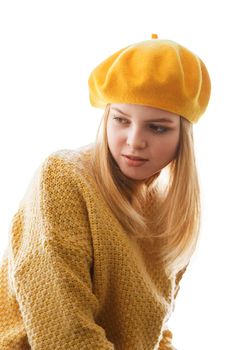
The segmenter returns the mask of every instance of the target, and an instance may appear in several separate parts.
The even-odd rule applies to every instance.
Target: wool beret
[[[193,123],[197,122],[200,117],[204,112],[209,102],[211,87],[210,77],[206,67],[202,60],[193,52],[176,42],[165,39],[158,39],[157,34],[152,34],[151,39],[135,43],[127,46],[117,51],[95,67],[92,71],[88,79],[89,95],[91,105],[98,108],[104,108],[109,103],[115,103],[138,104],[153,107],[172,112],[181,116]]]

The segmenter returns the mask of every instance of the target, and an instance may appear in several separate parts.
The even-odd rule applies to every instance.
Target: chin
[[[146,180],[146,178],[137,178],[129,176],[125,176],[132,180],[140,182],[142,182]]]
[[[122,171],[124,175],[128,178],[132,180],[138,181],[142,181],[147,179],[149,176],[140,176],[127,174],[126,172]]]
[[[146,182],[146,180],[151,179],[149,178],[154,177],[155,180],[160,174],[161,172],[161,170],[157,170],[156,172],[148,174],[147,174],[142,175],[141,173],[141,177],[138,173],[138,175],[134,174],[133,176],[133,174],[129,174],[121,169],[122,173],[128,178],[132,180],[134,180],[140,182]]]

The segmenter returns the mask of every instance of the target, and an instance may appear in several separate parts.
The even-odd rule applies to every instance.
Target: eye
[[[122,124],[124,124],[128,122],[128,120],[124,118],[118,117],[114,115],[114,118],[113,119]]]
[[[170,129],[168,128],[160,125],[156,125],[152,124],[150,126],[152,130],[152,132],[158,134],[162,134],[168,131]],[[115,115],[113,115],[113,119],[116,120],[117,123],[123,124],[127,124],[129,121],[125,118],[120,117]]]
[[[152,128],[153,132],[161,134],[166,132],[170,129],[169,128],[158,125],[151,125],[151,130]]]

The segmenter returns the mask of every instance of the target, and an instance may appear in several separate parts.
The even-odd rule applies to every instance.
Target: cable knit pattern
[[[74,150],[59,150],[49,155],[36,170],[13,218],[9,232],[9,243],[2,260],[0,270],[0,350],[32,349],[37,350],[133,350],[174,349],[171,344],[172,334],[166,327],[166,323],[174,308],[174,297],[178,287],[179,278],[168,279],[163,270],[153,267],[153,261],[149,261],[145,255],[142,248],[130,239],[107,205],[96,185],[83,165],[82,159],[89,156],[89,146]]]

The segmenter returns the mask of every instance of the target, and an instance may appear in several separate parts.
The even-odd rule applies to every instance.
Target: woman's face
[[[148,106],[132,104],[111,104],[107,124],[107,138],[110,151],[114,159],[125,176],[137,180],[143,180],[155,174],[164,168],[175,157],[178,144],[179,144],[180,126],[180,116],[170,112]],[[144,161],[136,161],[125,157],[128,156],[144,158]]]

